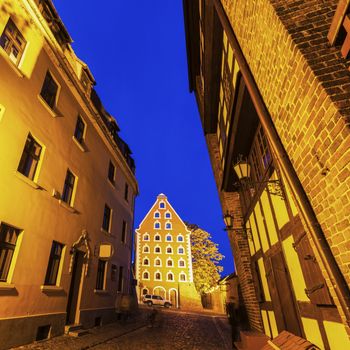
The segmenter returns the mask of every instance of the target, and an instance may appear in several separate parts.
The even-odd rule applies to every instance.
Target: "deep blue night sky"
[[[121,129],[121,137],[129,144],[136,162],[136,175],[139,183],[140,193],[136,201],[135,222],[136,228],[148,211],[159,193],[166,194],[171,204],[183,220],[197,224],[212,234],[213,240],[219,244],[220,252],[226,256],[223,262],[225,275],[233,271],[233,261],[227,234],[223,229],[224,225],[218,196],[196,105],[194,95],[189,93],[182,1],[176,0],[129,1],[113,0],[102,1],[84,0],[54,0],[54,3],[74,42],[73,47],[78,56],[88,64],[97,82],[96,88],[106,108],[116,119]]]

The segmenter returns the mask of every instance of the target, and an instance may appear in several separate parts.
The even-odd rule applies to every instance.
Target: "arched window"
[[[170,259],[168,259],[167,262],[167,266],[173,266],[173,261]]]
[[[178,250],[178,254],[184,254],[184,248],[183,247],[179,247]]]
[[[173,273],[169,272],[167,275],[167,280],[169,281],[173,281],[174,279]]]
[[[148,272],[144,272],[143,275],[143,279],[149,279],[149,273]],[[147,294],[146,292],[145,294]]]
[[[155,258],[155,266],[161,266],[161,261],[158,257],[156,260]]]
[[[161,248],[158,246],[157,245],[154,249],[154,252],[157,253],[161,253]]]
[[[166,237],[166,241],[169,241],[167,242],[172,241],[172,237],[169,233]]]
[[[161,201],[159,204],[159,208],[164,209],[165,207],[165,202]]]
[[[172,224],[169,222],[168,221],[165,225],[165,229],[172,229]]]
[[[146,288],[145,287],[142,291],[142,295],[144,295],[148,294],[148,289]],[[147,272],[147,274],[148,274],[148,273]]]
[[[169,219],[170,217],[171,219],[171,213],[170,212],[166,212],[165,214],[165,218]]]
[[[143,252],[146,253],[150,252],[149,251],[149,246],[147,245],[146,244],[143,248]]]
[[[160,235],[159,234],[155,235],[155,239],[154,237],[155,241],[160,241],[161,239]]]
[[[177,241],[179,242],[183,242],[183,240],[184,240],[182,235],[178,235],[177,237]]]
[[[147,233],[146,232],[143,236],[143,241],[149,241],[149,234]]]
[[[149,261],[148,258],[144,258],[143,263],[143,265],[148,266],[149,265]]]
[[[154,214],[154,218],[160,218],[160,212],[156,211]]]
[[[168,246],[166,249],[166,253],[168,254],[172,254],[173,250],[172,252],[172,247]]]
[[[156,229],[160,229],[160,224],[157,220],[154,224],[154,228]]]
[[[185,261],[182,259],[181,258],[178,262],[178,266],[181,267],[185,267]]]
[[[179,278],[180,276],[180,281],[186,281],[186,274],[184,273],[180,273]]]
[[[160,272],[156,272],[155,275],[155,280],[161,280],[161,273]]]

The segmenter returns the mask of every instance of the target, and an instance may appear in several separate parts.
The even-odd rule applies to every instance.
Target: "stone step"
[[[80,337],[89,333],[88,330],[80,329],[77,330],[69,331],[68,335],[74,337]]]
[[[65,328],[65,334],[67,334],[71,331],[82,329],[82,324],[68,324],[70,325],[66,325]]]

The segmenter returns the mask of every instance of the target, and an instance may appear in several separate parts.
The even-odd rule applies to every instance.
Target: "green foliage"
[[[192,257],[193,277],[195,286],[198,292],[202,294],[206,292],[218,283],[217,282],[220,278],[220,274],[223,270],[223,267],[218,264],[224,257],[218,250],[218,244],[211,241],[211,235],[194,224],[186,223],[187,227],[191,232],[191,247]]]

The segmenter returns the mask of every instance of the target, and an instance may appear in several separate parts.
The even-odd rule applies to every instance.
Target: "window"
[[[159,212],[155,212],[154,214],[154,218],[160,218],[160,213]]]
[[[104,260],[100,260],[99,258],[98,262],[97,275],[96,286],[96,290],[104,290],[105,288],[105,279],[106,261]]]
[[[114,165],[110,160],[109,164],[108,173],[108,177],[109,181],[113,184],[115,183],[115,167]]]
[[[145,258],[143,261],[143,265],[148,266],[149,265],[149,261],[148,258]]]
[[[168,222],[165,224],[165,228],[168,229],[172,229],[172,224]]]
[[[123,290],[123,278],[124,280],[123,274],[123,270],[124,272],[123,266],[120,266],[119,269],[119,273],[118,286],[117,291],[120,292]]]
[[[170,258],[168,261],[167,259],[167,266],[171,266],[169,267],[173,266],[173,262]]]
[[[45,278],[45,285],[56,285],[59,268],[61,259],[62,251],[64,246],[61,244],[55,241],[53,241],[49,258],[48,266]]]
[[[166,253],[168,254],[172,254],[172,248],[171,247],[167,247],[166,249]]]
[[[14,64],[18,65],[23,54],[26,45],[26,41],[10,17],[7,23],[3,32],[0,38],[0,45],[5,51],[11,60]]]
[[[166,241],[172,241],[172,236],[170,234],[166,236]]]
[[[160,235],[156,234],[158,235],[155,235],[155,241],[160,241],[161,239]]]
[[[73,194],[75,182],[75,176],[69,171],[71,170],[67,170],[64,186],[61,199],[65,202],[71,206],[72,206],[73,200]]]
[[[161,273],[160,272],[156,272],[155,275],[155,280],[161,280]]]
[[[111,281],[115,282],[117,279],[117,265],[113,264],[111,266]]]
[[[150,252],[149,251],[149,246],[144,246],[143,248],[143,252],[146,253]]]
[[[128,201],[128,197],[129,187],[127,183],[125,183],[124,198],[127,202]]]
[[[85,135],[85,130],[86,126],[83,120],[79,114],[78,116],[75,129],[74,136],[76,140],[80,143],[84,143],[83,142]]]
[[[183,242],[183,236],[182,235],[178,235],[177,240],[179,242]]]
[[[179,247],[178,250],[178,254],[184,254],[184,249],[181,247]]]
[[[155,222],[154,224],[154,228],[156,229],[160,229],[160,223],[159,222]]]
[[[149,279],[149,273],[148,272],[144,272],[143,275],[143,279]],[[146,291],[145,289],[146,293],[143,294],[147,294],[147,289]]]
[[[20,230],[3,223],[0,226],[0,281],[6,282],[14,253],[18,237],[20,233]]]
[[[166,212],[165,214],[165,218],[171,218],[171,213],[170,212]]]
[[[36,172],[38,164],[39,163],[42,150],[40,144],[35,141],[31,134],[28,135],[21,158],[18,168],[18,171],[31,180],[35,179]]]
[[[163,201],[159,203],[159,208],[164,209],[165,208],[165,204]]]
[[[81,77],[80,80],[83,86],[84,90],[88,93],[90,92],[91,85],[91,81],[88,76],[87,72],[83,69],[82,69],[81,73]]]
[[[111,214],[112,212],[111,207],[110,209],[108,205],[105,205],[104,210],[104,214],[103,218],[102,229],[107,232],[110,232],[111,224]]]
[[[145,241],[149,241],[149,234],[145,233],[143,236],[143,240]]]
[[[145,287],[142,291],[142,295],[146,295],[148,293],[148,289],[146,288]],[[148,272],[147,275],[148,276]],[[148,277],[146,278],[148,279]]]
[[[127,226],[127,225],[126,221],[123,220],[122,226],[122,230],[121,241],[122,243],[126,243]]]
[[[180,281],[186,281],[186,275],[183,273],[181,273],[180,276]]]
[[[53,109],[56,103],[56,99],[58,91],[58,85],[53,78],[49,71],[46,74],[42,88],[40,94],[41,96],[51,109]]]
[[[158,246],[156,246],[154,250],[155,253],[161,253],[161,248]]]
[[[168,273],[167,276],[167,280],[169,281],[173,281],[174,280],[173,273]]]
[[[181,259],[181,260],[178,261],[178,266],[181,267],[185,267],[185,261]]]
[[[156,260],[155,258],[155,266],[161,266],[161,261],[158,257]]]

